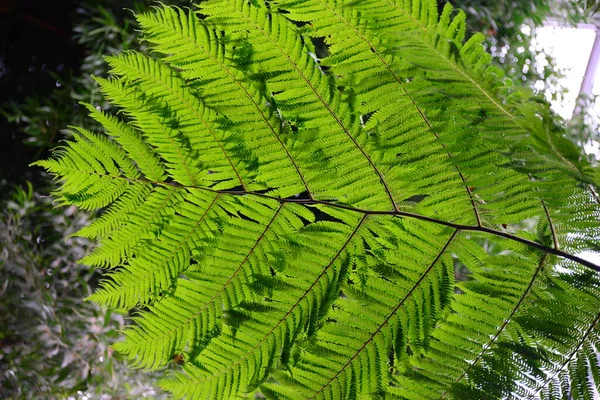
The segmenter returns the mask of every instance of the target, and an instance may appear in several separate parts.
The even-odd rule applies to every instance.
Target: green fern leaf
[[[62,182],[55,195],[60,203],[103,212],[78,234],[99,243],[81,262],[109,270],[90,299],[106,307],[137,310],[115,348],[139,368],[157,371],[174,361],[182,365],[163,378],[160,386],[185,399],[227,399],[253,397],[280,399],[455,398],[591,398],[599,383],[598,338],[600,267],[575,255],[582,250],[597,250],[600,210],[593,169],[563,137],[546,104],[513,87],[491,63],[478,34],[465,41],[464,14],[447,5],[439,16],[434,0],[366,0],[358,3],[333,0],[211,0],[200,3],[197,12],[162,6],[136,17],[152,55],[130,52],[108,57],[112,78],[95,78],[107,100],[120,110],[119,117],[84,104],[106,134],[72,127],[73,139],[57,149],[52,159],[36,162]]]

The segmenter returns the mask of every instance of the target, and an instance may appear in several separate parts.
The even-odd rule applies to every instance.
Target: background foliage
[[[100,398],[137,398],[149,395],[160,397],[148,382],[148,377],[127,369],[108,346],[116,339],[118,329],[124,328],[125,316],[104,310],[90,303],[82,303],[81,299],[89,294],[97,279],[96,272],[76,262],[90,247],[86,239],[68,237],[87,223],[88,215],[73,208],[53,209],[50,198],[41,198],[28,183],[25,189],[17,188],[6,202],[0,223],[0,242],[2,246],[0,275],[2,308],[8,312],[0,313],[0,398],[65,398],[82,393],[93,394]]]
[[[140,46],[135,42],[134,18],[131,10],[147,10],[151,1],[76,1],[69,10],[73,27],[67,38],[73,43],[65,50],[77,56],[58,54],[49,56],[32,50],[22,58],[11,57],[11,47],[25,46],[29,43],[4,43],[0,59],[5,59],[4,76],[0,76],[3,102],[0,106],[2,117],[2,162],[7,164],[0,169],[0,281],[0,369],[0,399],[17,399],[96,398],[101,399],[164,398],[165,394],[152,386],[153,377],[128,369],[122,359],[109,348],[127,321],[128,316],[109,312],[81,299],[90,295],[98,280],[95,270],[77,263],[89,246],[88,241],[68,237],[88,222],[89,214],[73,208],[55,209],[50,198],[39,195],[52,189],[52,182],[38,171],[31,171],[27,166],[30,162],[45,157],[49,150],[68,134],[60,131],[68,125],[82,123],[87,113],[77,103],[82,100],[100,101],[99,91],[89,75],[106,76],[107,68],[102,55]],[[22,31],[31,28],[21,21],[41,18],[30,9],[23,9],[23,15],[32,12],[31,18],[17,18],[15,29],[20,37],[27,37]],[[55,49],[64,46],[64,38],[56,34],[58,43],[50,46]],[[12,37],[8,23],[0,23],[7,38]]]
[[[0,314],[0,398],[50,398],[87,395],[93,398],[137,398],[144,396],[159,398],[165,395],[151,390],[152,377],[127,370],[121,359],[107,348],[128,319],[128,315],[110,314],[88,302],[81,304],[81,298],[90,294],[97,282],[97,273],[76,263],[90,243],[67,236],[86,223],[89,214],[72,208],[54,210],[49,200],[37,194],[48,192],[49,182],[46,176],[34,175],[24,167],[31,162],[47,156],[47,151],[65,136],[60,130],[69,125],[81,125],[87,112],[76,104],[80,99],[96,104],[100,101],[99,90],[89,75],[106,76],[107,67],[101,55],[133,48],[144,51],[135,45],[134,17],[125,8],[136,10],[147,9],[151,1],[90,1],[73,3],[72,28],[68,33],[78,56],[67,64],[56,64],[52,70],[38,65],[45,86],[43,91],[34,85],[8,100],[4,98],[0,108],[5,119],[2,134],[11,136],[10,145],[4,146],[12,152],[25,146],[19,157],[4,156],[12,164],[2,168],[0,183],[3,211],[0,223],[0,280],[4,285],[0,288],[1,308],[10,312]],[[488,34],[488,46],[498,64],[515,80],[529,84],[541,78],[551,87],[555,84],[556,70],[551,61],[542,71],[535,67],[536,53],[528,50],[531,37],[521,30],[522,23],[538,26],[553,7],[545,0],[507,2],[463,0],[452,2],[467,12],[470,31],[482,31]],[[0,80],[28,80],[31,66],[25,63],[21,65],[8,64],[9,70]],[[582,123],[580,133],[573,129],[573,139],[584,144],[582,137],[591,133]],[[566,12],[571,20],[579,21],[583,14],[572,7]],[[167,1],[168,4],[187,5],[186,1]],[[523,52],[515,51],[519,46],[527,50]]]

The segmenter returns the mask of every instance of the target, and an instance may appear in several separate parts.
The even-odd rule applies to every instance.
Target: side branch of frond
[[[311,292],[319,282],[327,273],[330,270],[334,263],[352,240],[363,225],[368,216],[366,213],[360,220],[337,252],[323,269],[313,282],[290,308],[256,344],[234,363],[228,366],[226,370],[231,370],[236,366],[244,362],[251,354],[262,346],[268,339],[289,317],[299,305]],[[220,374],[213,374],[213,377]]]
[[[504,331],[510,321],[512,321],[515,314],[519,310],[525,299],[530,293],[537,278],[548,258],[548,254],[545,254],[542,258],[535,271],[527,287],[513,308],[509,316],[504,320],[502,324],[498,329],[496,333],[485,345],[477,356],[469,365],[458,379],[456,379],[455,384],[459,383],[462,379],[466,377],[471,370],[481,359],[485,354],[497,340],[502,332]],[[449,392],[448,390],[440,396],[440,400],[445,398]]]
[[[315,95],[319,101],[340,127],[346,135],[365,158],[373,170],[377,175],[394,209],[398,209],[389,187],[382,172],[376,166],[371,158],[358,143],[346,126],[340,117],[321,94],[306,75],[302,69],[298,67],[297,63],[292,60],[288,54],[284,50],[278,42],[273,40],[270,36],[265,34],[266,39],[270,41],[273,46],[277,47],[298,74]],[[256,24],[257,29],[264,33],[264,29]],[[254,24],[254,21],[247,19],[248,23]]]
[[[432,130],[432,125],[422,109],[410,94],[402,80],[389,64],[382,56],[376,45],[370,41],[354,26],[333,10],[330,11],[339,18],[343,23],[354,31],[358,38],[359,38],[368,46],[379,61],[398,84],[403,92],[408,98],[427,127],[430,130],[446,152],[447,156],[451,159],[453,158],[452,154],[446,150],[446,145],[442,142],[440,140],[439,134]],[[464,175],[460,170],[457,164],[455,167],[469,197],[478,226],[482,226],[481,217],[474,198],[471,188],[467,185],[467,181]]]
[[[460,232],[457,230],[454,231],[428,267],[421,275],[417,281],[413,284],[411,289],[405,295],[393,309],[385,319],[354,354],[317,392],[310,399],[314,399],[321,393],[353,362],[383,328],[387,325],[390,320],[404,304],[406,300],[410,298],[416,289],[420,287],[421,283],[435,267],[442,256],[446,251],[456,236]]]
[[[577,345],[557,371],[540,386],[538,390],[527,398],[528,400],[533,399],[545,388],[547,384],[553,380],[572,360],[575,355],[579,352],[581,348],[589,338],[590,335],[593,331],[596,326],[600,321],[600,313],[598,313],[596,317],[590,326],[586,331]]]

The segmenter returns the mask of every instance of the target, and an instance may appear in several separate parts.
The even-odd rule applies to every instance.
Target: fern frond
[[[116,141],[127,153],[139,168],[141,173],[151,181],[160,182],[164,180],[165,171],[160,161],[157,157],[143,140],[138,132],[129,125],[113,116],[99,110],[89,104],[82,103],[90,112],[90,116],[102,125],[108,135]]]
[[[142,204],[124,217],[121,213],[122,225],[101,240],[101,246],[96,247],[93,251],[80,261],[90,265],[107,268],[115,267],[126,261],[132,254],[134,247],[146,240],[159,237],[161,233],[164,222],[172,218],[175,214],[177,208],[185,199],[185,190],[181,188],[171,188],[159,187],[151,191]],[[95,230],[95,226],[90,224],[89,229]]]
[[[346,224],[320,222],[302,229],[295,238],[300,253],[294,255],[294,260],[302,260],[303,269],[285,270],[285,276],[280,278],[286,286],[285,291],[275,292],[267,304],[272,309],[267,312],[253,313],[250,319],[239,329],[223,334],[209,344],[194,362],[188,365],[185,375],[177,374],[162,381],[163,387],[181,397],[202,398],[230,398],[237,392],[252,392],[282,360],[288,358],[295,340],[301,332],[315,323],[321,309],[327,307],[322,301],[338,293],[341,278],[347,273],[348,261],[345,257],[348,247],[364,227],[365,218],[346,213]],[[261,275],[268,275],[268,268],[264,265]]]
[[[452,263],[448,255],[457,232],[447,231],[433,234],[435,241],[423,247],[420,235],[424,233],[423,226],[406,226],[397,220],[375,219],[365,227],[372,232],[392,234],[399,244],[388,243],[378,250],[390,252],[380,259],[376,255],[377,244],[368,237],[362,238],[375,254],[365,260],[357,259],[349,278],[343,285],[346,297],[335,303],[335,311],[330,313],[323,327],[303,358],[303,362],[290,371],[289,376],[274,377],[288,383],[294,381],[296,394],[288,398],[346,398],[384,394],[389,384],[388,372],[390,359],[403,359],[407,351],[419,353],[427,349],[428,338],[437,318],[442,315],[451,295],[450,271]],[[377,263],[390,269],[386,279],[368,272]],[[281,385],[267,385],[270,391],[276,393]],[[369,312],[364,312],[367,303]]]
[[[331,83],[318,67],[314,59],[308,54],[300,37],[287,28],[286,22],[277,15],[268,13],[265,7],[256,7],[244,1],[212,1],[201,4],[201,13],[208,15],[207,23],[228,32],[232,41],[243,40],[250,48],[249,54],[251,65],[260,65],[260,69],[245,72],[254,80],[259,80],[260,85],[265,85],[265,93],[286,120],[291,121],[297,128],[297,139],[304,147],[303,152],[296,157],[310,166],[311,175],[306,178],[318,185],[319,199],[335,199],[341,202],[362,207],[381,209],[381,205],[386,204],[385,209],[395,208],[395,202],[401,200],[395,198],[385,178],[382,166],[378,166],[364,147],[365,136],[361,131],[359,119],[354,116],[348,104],[342,101],[341,94]],[[349,193],[347,187],[361,188]]]
[[[451,169],[439,167],[447,164],[452,155],[445,148],[424,112],[407,91],[405,78],[397,72],[410,67],[406,62],[390,54],[380,41],[369,21],[377,21],[377,31],[381,30],[382,21],[394,20],[394,27],[400,27],[404,30],[413,30],[419,26],[409,18],[399,18],[381,1],[361,2],[360,6],[336,7],[336,2],[323,0],[307,1],[276,1],[278,8],[287,12],[285,16],[295,21],[311,22],[311,28],[304,32],[311,37],[323,38],[328,45],[329,55],[319,63],[328,67],[338,76],[343,77],[344,89],[357,107],[365,124],[364,128],[370,135],[389,167],[387,175],[402,184],[399,190],[407,197],[426,197],[419,205],[418,212],[433,215],[447,214],[448,220],[464,220],[471,223],[470,214],[478,224],[482,223],[478,204],[472,195],[470,185],[456,164],[455,176],[450,176]],[[429,20],[436,4],[426,3],[421,10],[423,20]]]
[[[217,117],[208,109],[188,90],[184,89],[185,83],[174,71],[162,63],[138,53],[128,53],[108,58],[113,74],[124,76],[122,80],[130,84],[143,94],[143,99],[157,112],[161,115],[161,122],[175,136],[180,137],[181,143],[186,143],[194,155],[211,174],[218,183],[215,188],[226,189],[238,186],[244,187],[248,171],[244,171],[242,161],[235,161],[231,156],[232,149],[228,149],[225,144],[226,138],[225,133],[209,123]],[[193,181],[188,182],[192,186],[197,186],[199,182]]]
[[[333,1],[321,0],[286,0],[276,2],[278,9],[286,12],[287,17],[293,20],[312,23],[305,33],[312,37],[325,38],[330,55],[321,61],[345,80],[357,103],[366,107],[362,112],[370,115],[365,127],[390,141],[396,135],[405,141],[414,138],[411,146],[390,147],[391,142],[379,144],[388,151],[404,156],[394,162],[397,171],[411,174],[401,180],[409,182],[409,195],[426,197],[419,205],[417,213],[439,215],[450,210],[463,217],[474,212],[478,224],[495,226],[532,217],[543,204],[528,194],[531,184],[518,184],[532,178],[511,168],[509,159],[499,154],[498,149],[512,130],[514,136],[526,136],[524,129],[514,122],[515,117],[493,98],[507,90],[496,80],[488,81],[497,71],[489,65],[489,58],[475,38],[463,46],[464,18],[460,13],[451,21],[450,16],[451,7],[447,6],[439,22],[430,16],[435,14],[436,5],[434,1],[413,4],[416,8],[389,1],[369,1],[345,7]],[[444,91],[437,94],[431,91],[431,80],[445,83]],[[490,107],[499,109],[496,119],[481,105],[491,101]],[[412,42],[414,36],[417,41],[429,38],[431,42],[415,53],[420,44]],[[454,180],[449,178],[447,165],[455,166],[457,175]],[[454,126],[448,126],[449,112],[458,117]],[[412,114],[402,115],[397,112],[399,108],[413,109]],[[427,148],[426,154],[430,159],[419,155],[419,149]],[[424,142],[423,131],[429,131],[430,141]],[[409,67],[413,64],[424,70],[428,75]],[[475,81],[470,73],[485,81],[481,84]],[[474,69],[467,74],[464,64]],[[468,150],[461,144],[468,141],[470,145]],[[430,194],[432,186],[436,188],[436,194]],[[393,31],[386,31],[388,25],[394,27]],[[431,57],[441,57],[436,63]],[[438,119],[443,119],[443,131]],[[501,131],[501,137],[491,135]],[[423,132],[414,129],[419,125]]]
[[[36,162],[35,164],[43,167],[53,174],[64,179],[62,187],[60,200],[64,202],[75,202],[84,209],[94,209],[103,207],[108,205],[125,193],[132,185],[134,190],[138,190],[143,183],[132,181],[125,174],[135,174],[131,160],[124,159],[118,148],[111,146],[111,142],[97,136],[86,130],[80,129],[74,132],[76,140],[70,142],[65,146],[56,150],[54,159]]]
[[[257,173],[263,180],[262,185],[267,188],[272,188],[272,195],[284,197],[306,191],[311,192],[303,175],[302,168],[291,156],[292,149],[288,149],[285,144],[290,130],[289,125],[282,125],[261,97],[257,89],[247,82],[244,73],[236,68],[236,55],[233,48],[224,46],[219,40],[218,33],[205,26],[194,13],[186,13],[182,10],[168,7],[156,8],[154,13],[140,14],[137,18],[145,34],[144,38],[152,44],[154,50],[166,54],[165,60],[181,71],[182,76],[193,83],[195,89],[201,93],[204,102],[225,116],[218,121],[224,129],[232,129],[244,136],[242,141],[252,157],[256,157]]]
[[[143,132],[144,138],[160,155],[164,162],[168,174],[173,179],[186,185],[191,185],[195,182],[202,182],[208,171],[202,168],[201,163],[192,152],[190,145],[181,134],[170,126],[169,122],[163,119],[161,114],[154,113],[157,108],[153,105],[149,106],[144,100],[144,94],[134,87],[125,86],[122,82],[112,79],[95,78],[99,84],[103,94],[114,104],[120,107],[124,113],[133,119],[133,123]]]
[[[193,252],[197,252],[199,257],[204,247],[208,248],[221,229],[221,220],[228,218],[228,211],[238,211],[235,207],[235,199],[230,199],[219,194],[194,190],[189,190],[184,200],[178,206],[177,213],[165,227],[157,232],[149,232],[155,235],[134,250],[134,255],[122,266],[103,281],[103,286],[88,299],[111,307],[122,308],[131,308],[139,304],[147,304],[165,292],[170,291],[177,277],[189,267]]]
[[[147,368],[151,362],[154,368],[164,366],[174,354],[185,353],[192,359],[198,352],[196,347],[222,329],[221,313],[223,309],[229,309],[252,297],[251,276],[262,272],[256,266],[257,259],[268,256],[274,251],[269,244],[297,229],[304,225],[292,207],[280,205],[267,214],[262,210],[256,210],[259,223],[241,221],[228,235],[224,234],[219,243],[219,247],[212,256],[202,263],[200,268],[193,268],[186,273],[186,279],[180,278],[172,297],[149,308],[151,314],[145,316],[139,325],[126,331],[126,340],[116,347],[123,353],[138,357],[138,365]],[[171,317],[173,309],[185,309],[174,322]],[[195,279],[189,282],[190,277]]]
[[[574,398],[593,398],[597,390],[598,382],[600,382],[600,376],[598,373],[598,368],[600,361],[598,358],[598,339],[600,332],[598,332],[598,323],[600,320],[600,312],[584,333],[579,343],[575,348],[566,358],[562,364],[558,364],[559,368],[548,378],[538,390],[531,394],[530,398],[536,398],[538,394],[542,398],[564,398],[571,395]],[[593,379],[594,385],[590,385],[590,375]]]
[[[442,398],[481,398],[590,397],[599,382],[598,357],[599,266],[576,255],[578,251],[598,248],[600,207],[588,166],[565,138],[546,107],[524,91],[514,89],[491,64],[478,35],[465,42],[464,14],[446,6],[440,16],[434,0],[366,0],[358,3],[333,0],[210,0],[200,3],[198,12],[162,6],[137,17],[152,56],[131,52],[109,57],[112,78],[95,78],[107,100],[120,109],[118,117],[85,104],[106,135],[71,127],[74,139],[55,150],[53,159],[38,162],[62,183],[56,194],[59,203],[104,211],[78,234],[100,242],[81,262],[109,270],[91,300],[112,308],[137,309],[122,341],[113,346],[138,368],[158,370],[175,360],[183,365],[160,382],[165,389],[185,399],[227,399],[255,396],[275,399]]]

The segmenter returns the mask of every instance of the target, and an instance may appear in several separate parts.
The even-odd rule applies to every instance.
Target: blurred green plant
[[[600,9],[600,1],[596,0],[577,0],[576,3],[580,6],[584,8],[588,13],[597,13]]]
[[[63,67],[63,71],[51,71],[47,72],[56,80],[56,87],[49,96],[30,96],[22,102],[13,101],[0,107],[0,113],[10,122],[17,123],[25,144],[39,148],[36,159],[40,158],[41,153],[53,147],[61,135],[60,131],[68,125],[77,124],[83,121],[86,115],[77,102],[84,100],[94,102],[102,101],[99,91],[90,75],[105,76],[107,69],[102,55],[129,49],[134,45],[135,34],[131,26],[135,24],[132,12],[121,8],[129,6],[135,10],[145,9],[151,5],[149,1],[133,2],[127,1],[118,6],[115,1],[102,3],[116,3],[111,6],[91,1],[76,8],[74,17],[73,40],[85,49],[85,56],[78,68]]]
[[[498,66],[502,68],[512,80],[531,86],[535,83],[543,84],[543,91],[549,91],[555,97],[561,90],[558,84],[558,80],[565,71],[560,71],[552,57],[545,53],[543,49],[535,45],[536,29],[542,26],[547,18],[551,17],[565,24],[570,25],[585,21],[588,15],[584,9],[574,4],[562,3],[555,0],[507,1],[485,0],[459,0],[453,2],[467,13],[467,24],[472,32],[480,31],[487,35],[486,45]]]
[[[92,243],[68,236],[87,223],[90,214],[73,208],[55,210],[50,200],[37,194],[48,192],[49,179],[44,175],[35,183],[12,189],[4,188],[0,203],[0,290],[0,331],[0,399],[91,399],[165,398],[164,393],[153,390],[151,375],[128,370],[123,360],[109,348],[128,320],[128,315],[109,312],[81,299],[91,294],[98,278],[94,270],[77,263]],[[65,136],[61,130],[68,126],[82,123],[87,114],[78,102],[82,100],[90,101],[100,107],[107,108],[91,75],[106,76],[107,68],[102,55],[133,48],[144,51],[135,41],[133,10],[138,12],[149,8],[152,2],[147,0],[118,2],[110,0],[94,1],[84,1],[75,9],[73,39],[86,51],[80,65],[63,67],[61,71],[48,72],[56,81],[56,86],[49,96],[31,96],[23,101],[0,105],[0,113],[10,122],[14,122],[25,145],[39,149],[31,162],[41,158]],[[187,5],[188,1],[171,1],[172,4]]]
[[[600,96],[590,96],[582,95],[577,100],[577,104],[572,118],[568,123],[568,129],[567,131],[569,139],[584,149],[589,161],[593,165],[597,165],[600,161]]]
[[[97,279],[96,272],[76,262],[89,248],[91,243],[84,239],[69,236],[88,223],[88,215],[74,208],[53,208],[50,200],[35,193],[30,183],[24,188],[16,188],[10,199],[3,203],[0,224],[0,296],[4,312],[0,313],[0,399],[37,399],[76,398],[127,399],[144,397],[163,398],[164,394],[156,392],[150,384],[149,376],[128,370],[121,358],[109,348],[127,321],[127,316],[106,311],[88,302],[82,304],[81,299],[91,293]]]

